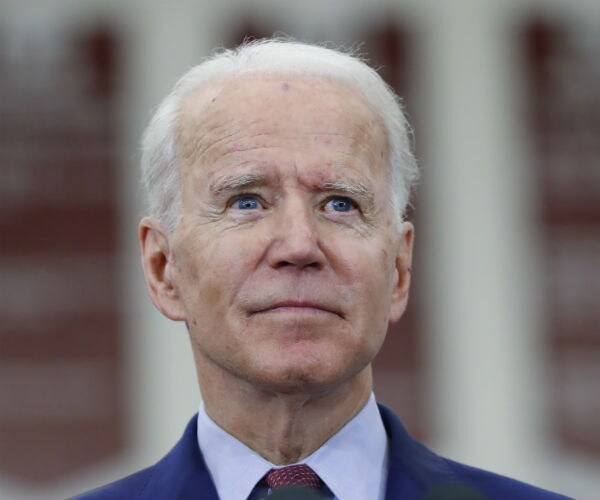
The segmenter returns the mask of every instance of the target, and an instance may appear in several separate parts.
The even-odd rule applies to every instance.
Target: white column
[[[533,226],[527,164],[523,158],[516,105],[514,62],[509,54],[511,33],[506,30],[506,4],[465,0],[461,2],[437,2],[429,6],[427,43],[422,54],[426,98],[422,102],[428,127],[425,138],[424,179],[421,227],[417,229],[417,244],[425,247],[425,263],[428,295],[419,298],[430,314],[427,319],[429,359],[433,367],[430,383],[433,405],[432,421],[436,430],[436,448],[454,458],[530,481],[538,482],[539,438],[544,423],[540,409],[541,393],[537,304],[531,299],[537,292],[532,230]]]
[[[126,249],[123,282],[128,309],[131,313],[127,346],[127,359],[129,387],[128,394],[129,429],[133,444],[134,463],[145,466],[161,457],[178,439],[190,417],[197,411],[200,397],[188,335],[184,325],[167,320],[152,306],[142,277],[136,233],[142,203],[140,199],[131,197],[133,193],[139,193],[139,156],[136,152],[141,134],[157,105],[183,73],[210,52],[215,35],[217,11],[202,2],[187,0],[174,3],[158,1],[133,3],[129,13],[133,30],[132,49],[127,62],[130,86],[125,104],[128,140],[125,149],[129,151],[129,161],[124,171],[123,197],[125,201],[124,244]]]

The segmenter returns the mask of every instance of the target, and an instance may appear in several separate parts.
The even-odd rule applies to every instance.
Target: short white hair
[[[142,182],[147,198],[149,214],[160,219],[169,232],[175,229],[181,214],[181,190],[176,140],[180,110],[185,97],[209,82],[221,79],[248,75],[252,73],[296,75],[322,77],[342,82],[359,93],[383,123],[388,142],[388,172],[391,190],[391,203],[398,222],[402,221],[410,196],[411,191],[418,177],[418,170],[415,158],[411,150],[410,129],[402,109],[401,101],[375,70],[366,64],[360,56],[349,52],[288,40],[272,38],[244,43],[233,50],[224,49],[220,50],[184,74],[158,107],[143,136],[142,143]]]

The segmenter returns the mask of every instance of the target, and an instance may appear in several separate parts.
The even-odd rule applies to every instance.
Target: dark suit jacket
[[[379,405],[383,421],[388,435],[390,452],[386,496],[386,500],[419,500],[423,499],[442,500],[567,500],[567,497],[534,487],[509,478],[468,466],[440,457],[412,438],[404,428],[399,420],[389,409]],[[161,460],[152,466],[116,482],[76,497],[77,500],[218,500],[218,496],[198,446],[196,431],[196,416],[187,426],[183,436],[173,449]]]

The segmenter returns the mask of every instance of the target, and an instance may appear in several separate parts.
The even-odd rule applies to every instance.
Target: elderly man
[[[139,225],[142,262],[150,295],[156,307],[168,318],[186,323],[190,336],[203,403],[178,445],[155,466],[81,497],[85,499],[214,499],[235,500],[281,498],[289,483],[303,486],[289,498],[324,498],[344,500],[417,499],[558,499],[564,497],[439,457],[411,438],[391,411],[377,406],[372,391],[371,363],[383,342],[389,322],[399,320],[405,309],[409,290],[413,226],[402,218],[417,171],[409,146],[406,123],[396,97],[374,71],[354,56],[315,46],[269,39],[221,52],[189,71],[160,106],[144,136],[143,174],[151,212]]]

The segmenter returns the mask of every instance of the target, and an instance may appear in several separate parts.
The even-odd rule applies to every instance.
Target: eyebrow
[[[370,189],[363,184],[351,182],[339,181],[331,181],[329,182],[325,182],[320,185],[321,189],[327,191],[337,191],[358,196],[365,198],[369,198],[372,197],[372,193]]]
[[[360,198],[365,205],[364,209],[368,212],[374,208],[375,204],[375,197],[373,191],[363,184],[357,182],[335,181],[323,182],[320,187],[323,191],[334,191],[343,194]]]
[[[221,177],[211,184],[209,188],[211,193],[216,196],[221,196],[225,194],[242,190],[266,184],[267,182],[267,176],[260,174],[251,174],[240,174]]]

